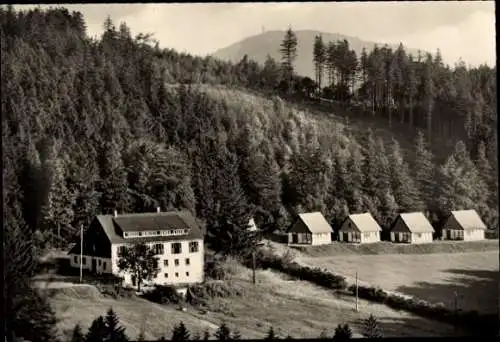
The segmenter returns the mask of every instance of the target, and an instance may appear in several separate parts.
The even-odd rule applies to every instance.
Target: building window
[[[82,264],[85,265],[86,265],[86,257],[83,257],[82,260]]]
[[[177,243],[179,242],[175,243],[172,243],[172,254],[180,254],[182,252],[181,243]]]
[[[189,242],[189,249],[190,253],[194,253],[199,251],[199,242],[197,241],[192,241],[194,242]]]
[[[138,236],[142,236],[142,232],[138,232]]]
[[[189,276],[189,272],[186,272],[186,276]]]
[[[124,234],[125,237],[128,237],[129,234],[126,232]]]
[[[126,249],[126,246],[120,246],[118,249],[118,256],[120,256],[125,253]]]
[[[186,265],[190,265],[190,260],[191,259],[187,258],[185,260]]]
[[[175,259],[174,262],[175,266],[179,266],[179,259]]]
[[[157,235],[160,235],[162,233],[159,231],[157,231]]]
[[[177,278],[179,275],[179,273],[176,272],[175,275]]]
[[[164,265],[165,267],[168,266],[168,260],[164,260]]]
[[[78,257],[76,256],[74,256],[74,263],[78,263]]]
[[[106,262],[103,262],[103,268],[105,271],[106,267]]]
[[[153,246],[155,253],[155,254],[159,255],[160,254],[164,254],[164,245],[162,244],[156,244]]]
[[[422,233],[416,233],[416,237],[418,238],[422,238]]]
[[[168,278],[168,273],[165,273],[164,276],[166,278]]]
[[[102,262],[99,258],[98,263],[98,265],[101,266]]]

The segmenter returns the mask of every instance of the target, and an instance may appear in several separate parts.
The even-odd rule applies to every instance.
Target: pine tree
[[[317,85],[320,92],[322,88],[322,77],[324,72],[324,68],[326,59],[326,48],[322,38],[321,34],[315,37],[313,52],[313,60],[315,68],[316,80]]]
[[[415,143],[415,159],[414,172],[416,184],[418,187],[426,204],[427,208],[433,210],[435,205],[435,170],[432,153],[427,146],[426,140],[422,131],[418,131]]]
[[[231,332],[228,326],[224,323],[221,324],[221,325],[215,333],[215,335],[216,339],[221,340],[227,340],[231,339]]]
[[[431,142],[432,120],[432,115],[434,104],[434,94],[433,73],[433,67],[432,56],[428,53],[425,63],[422,84],[422,96],[426,113],[427,140]]]
[[[76,324],[72,332],[71,341],[72,342],[84,342],[85,340],[81,327],[79,324]]]
[[[105,337],[106,342],[124,342],[129,341],[125,334],[125,329],[119,325],[119,319],[115,312],[110,308],[107,312],[105,319],[106,333],[106,339]]]
[[[272,340],[276,339],[276,338],[273,327],[271,326],[266,337],[265,336],[265,340]]]
[[[62,241],[68,237],[72,238],[75,230],[72,226],[72,222],[74,217],[73,207],[75,203],[75,194],[70,192],[67,187],[66,178],[66,172],[62,159],[54,156],[46,161],[44,167],[47,173],[48,181],[50,186],[46,202],[42,209],[42,217],[45,230],[50,231],[56,242],[53,246],[60,246]]]
[[[398,142],[393,139],[392,150],[389,158],[390,162],[391,188],[399,208],[399,212],[404,212],[425,211],[425,207],[420,198],[420,193],[411,176],[408,165],[403,159],[402,152]]]
[[[280,46],[280,50],[282,57],[282,64],[284,76],[288,83],[288,93],[294,88],[293,82],[294,62],[297,56],[297,44],[298,44],[296,35],[293,31],[291,27],[289,27],[282,42]]]
[[[339,324],[335,329],[335,333],[333,339],[335,341],[343,341],[350,340],[352,337],[352,332],[348,324],[344,324],[344,325]]]
[[[105,342],[105,340],[107,333],[107,328],[103,317],[101,316],[100,316],[94,320],[91,325],[88,332],[85,337],[85,342]]]
[[[382,337],[378,323],[377,319],[372,315],[370,315],[369,318],[364,321],[364,328],[363,335],[368,338],[380,338]]]
[[[174,327],[172,336],[171,340],[174,341],[185,341],[189,340],[190,336],[190,334],[183,322],[181,321],[178,326],[176,326]]]

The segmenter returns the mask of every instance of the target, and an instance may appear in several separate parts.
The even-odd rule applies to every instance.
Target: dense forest
[[[32,272],[35,255],[47,247],[67,246],[97,213],[156,211],[156,207],[191,210],[207,228],[207,241],[219,240],[218,249],[232,254],[248,243],[243,229],[251,216],[266,230],[285,230],[298,211],[321,210],[334,227],[350,213],[370,210],[385,229],[399,212],[422,210],[436,223],[452,209],[477,209],[490,228],[497,230],[496,125],[496,67],[468,68],[462,63],[453,68],[445,67],[438,56],[407,57],[403,46],[395,52],[379,47],[357,58],[343,42],[324,44],[318,36],[315,61],[319,72],[316,81],[293,74],[294,36],[290,28],[282,44],[283,64],[270,59],[262,66],[246,58],[236,65],[209,57],[201,58],[161,48],[150,34],[132,35],[125,22],[117,27],[108,17],[100,40],[88,38],[82,14],[64,9],[14,11],[12,6],[0,9],[4,215],[5,237],[6,289],[10,307],[29,305],[17,297]],[[348,106],[355,99],[367,104],[372,114],[403,121],[422,130],[415,141],[415,160],[406,160],[397,141],[388,146],[367,127],[366,138],[358,142],[348,129],[329,130],[279,97],[318,99],[318,91]],[[454,151],[441,166],[436,163],[428,142],[435,129],[457,137]],[[262,103],[252,106],[232,97],[204,91],[199,84],[260,91]],[[13,317],[15,331],[45,340],[39,326],[19,325]]]

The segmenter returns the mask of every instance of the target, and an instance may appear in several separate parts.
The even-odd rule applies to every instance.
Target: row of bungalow
[[[288,244],[293,245],[299,244],[314,245],[331,244],[334,231],[321,212],[302,213],[290,227],[287,232]],[[415,244],[432,242],[435,231],[432,225],[422,212],[400,213],[389,230],[387,239],[395,243],[406,243]],[[441,239],[448,240],[476,241],[485,239],[486,226],[475,210],[462,210],[451,212],[441,229]],[[381,241],[382,228],[370,213],[350,214],[344,221],[336,233],[336,239],[341,242],[352,243],[373,243]]]

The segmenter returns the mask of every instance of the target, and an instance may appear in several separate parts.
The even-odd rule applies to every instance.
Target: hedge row
[[[336,275],[318,268],[313,268],[301,265],[295,262],[288,262],[275,255],[267,253],[261,251],[261,252],[257,254],[257,267],[265,269],[270,268],[287,274],[297,279],[309,281],[329,289],[338,290],[347,289],[347,283],[344,277]]]
[[[480,314],[476,311],[451,310],[439,304],[431,304],[424,301],[407,298],[393,294],[389,294],[381,289],[372,287],[358,286],[358,297],[364,299],[384,304],[398,310],[404,310],[425,317],[465,328],[475,334],[492,336],[498,334],[498,316],[494,314]],[[354,296],[356,290],[353,284],[348,289]]]

